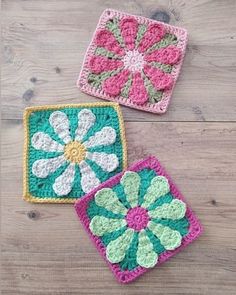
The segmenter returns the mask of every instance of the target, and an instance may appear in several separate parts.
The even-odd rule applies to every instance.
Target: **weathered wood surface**
[[[122,294],[127,295],[140,294],[219,294],[234,295],[236,288],[235,276],[236,270],[236,124],[235,76],[236,28],[236,1],[163,1],[134,1],[30,0],[26,1],[6,0],[2,2],[3,49],[2,82],[2,207],[1,213],[2,229],[1,243],[2,249],[1,290],[3,295],[41,295]],[[149,272],[132,284],[125,286],[119,285],[85,233],[74,212],[72,205],[36,205],[22,201],[22,150],[23,138],[22,111],[26,106],[53,103],[67,103],[87,101],[95,101],[96,99],[83,94],[74,86],[82,61],[83,56],[101,12],[106,6],[167,21],[176,25],[186,27],[189,32],[189,44],[183,70],[179,80],[168,112],[163,116],[153,115],[123,107],[128,145],[129,163],[151,154],[157,156],[175,181],[204,225],[204,234],[195,242],[162,266]]]

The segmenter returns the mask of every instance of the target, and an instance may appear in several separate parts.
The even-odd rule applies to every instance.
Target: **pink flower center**
[[[143,68],[144,64],[144,60],[143,55],[136,50],[131,50],[133,51],[127,51],[126,54],[123,59],[125,69],[127,69],[131,71],[132,72],[141,72]]]
[[[141,207],[134,207],[136,208],[131,208],[128,212],[126,216],[126,220],[128,227],[133,229],[137,231],[139,231],[145,228],[146,228],[147,224],[148,224],[149,218],[147,210]]]

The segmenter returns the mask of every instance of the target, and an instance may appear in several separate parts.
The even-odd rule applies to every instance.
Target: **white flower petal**
[[[92,111],[88,109],[82,109],[78,114],[78,125],[77,129],[75,133],[75,140],[79,141],[83,141],[82,140],[87,133],[89,129],[93,126],[96,120],[96,118]]]
[[[75,164],[70,164],[62,174],[58,177],[56,179],[53,185],[53,189],[55,193],[59,196],[64,196],[68,194],[71,190],[73,186],[73,183],[75,175]]]
[[[100,184],[100,180],[97,177],[95,173],[88,164],[84,161],[83,161],[79,164],[81,175],[81,186],[84,192],[86,193],[90,191],[94,188],[98,186]]]
[[[115,170],[118,167],[119,163],[118,157],[114,154],[107,154],[104,152],[96,152],[90,153],[92,152],[87,152],[86,154],[86,158],[90,159],[90,160],[95,162],[98,165],[105,171],[107,172],[111,172]]]
[[[43,132],[37,132],[32,136],[31,143],[32,145],[35,149],[44,151],[49,152],[63,152],[64,148],[64,146],[60,144],[55,141],[47,134]]]
[[[63,140],[63,142],[67,144],[68,143],[72,140],[70,134],[70,130],[69,121],[67,116],[64,112],[58,111],[54,111],[50,116],[49,120],[50,124],[54,129],[55,133]]]
[[[64,155],[60,155],[62,156],[47,159],[43,159],[37,160],[33,163],[32,168],[32,173],[36,176],[40,178],[45,178],[49,175],[53,173],[66,162]]]
[[[90,148],[104,145],[105,146],[110,145],[114,143],[116,139],[116,131],[111,127],[104,127],[99,131],[97,132],[86,141],[82,144],[84,144],[86,148]]]

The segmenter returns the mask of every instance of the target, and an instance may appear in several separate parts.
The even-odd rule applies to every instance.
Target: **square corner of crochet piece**
[[[141,110],[161,114],[166,112],[170,101],[171,96],[181,68],[185,52],[187,40],[187,33],[185,29],[176,27],[140,16],[136,16],[110,9],[106,9],[103,13],[99,21],[91,42],[87,50],[83,65],[76,85],[84,92],[103,99],[114,101],[127,106]]]
[[[24,181],[23,186],[25,201],[41,203],[72,203],[114,175],[122,171],[126,166],[127,157],[124,125],[122,115],[119,107],[116,103],[106,102],[102,103],[89,103],[73,105],[58,105],[31,107],[26,109],[24,115],[24,127],[25,131],[24,144]]]
[[[100,254],[101,254],[117,279],[121,283],[128,283],[134,280],[150,269],[161,264],[180,251],[199,236],[202,230],[201,226],[197,218],[185,201],[182,195],[165,171],[156,158],[150,157],[142,161],[138,162],[105,182],[93,191],[89,193],[79,202],[74,205],[80,220]]]

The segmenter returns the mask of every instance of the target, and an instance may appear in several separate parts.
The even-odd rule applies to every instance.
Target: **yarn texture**
[[[159,22],[142,17],[123,13],[115,10],[107,9],[102,15],[97,26],[93,39],[87,51],[79,78],[77,84],[82,91],[101,98],[118,102],[131,107],[155,113],[163,113],[167,110],[168,104],[182,64],[187,41],[187,34],[185,29],[175,27]]]
[[[135,164],[123,172],[116,175],[102,184],[94,190],[86,195],[80,202],[75,204],[76,211],[86,230],[95,244],[98,250],[107,262],[119,282],[127,283],[133,280],[151,268],[163,262],[175,254],[188,244],[198,237],[201,232],[201,227],[199,222],[194,214],[186,204],[181,194],[173,183],[156,158],[150,157]]]
[[[118,105],[114,103],[95,103],[93,104],[69,105],[34,107],[26,109],[24,117],[25,132],[24,187],[24,199],[34,202],[73,202],[96,187],[102,182],[119,172],[126,167],[126,147],[123,121],[120,110]]]

